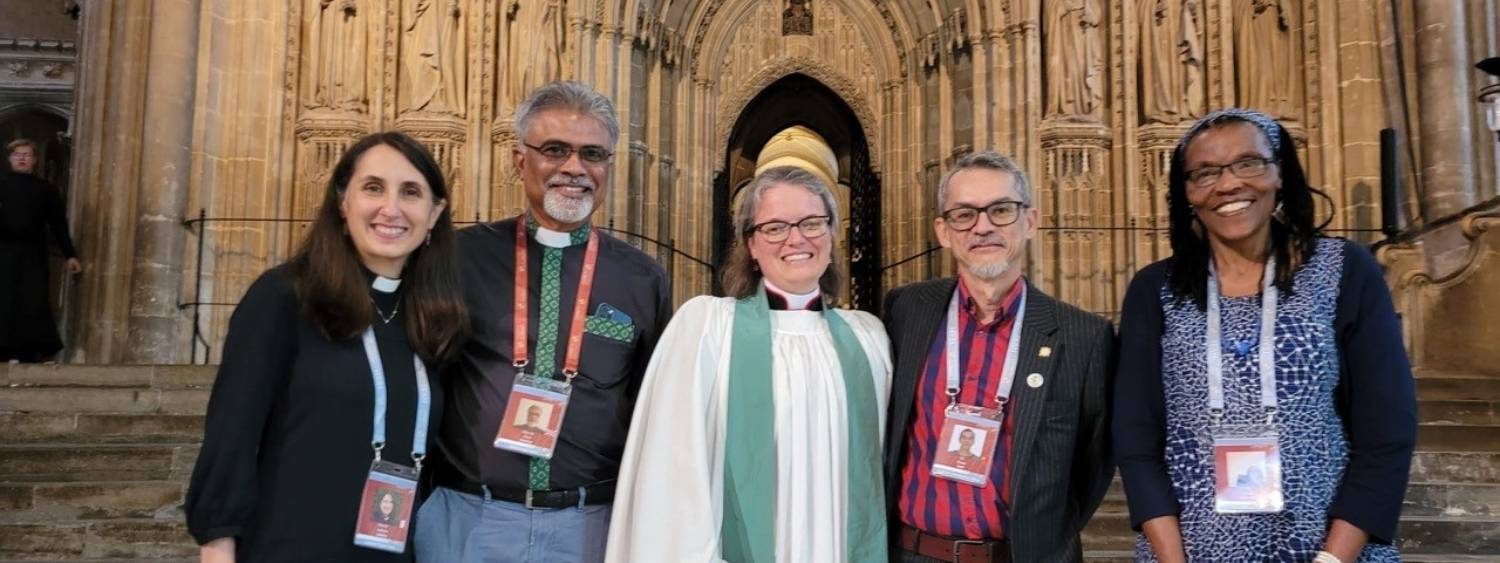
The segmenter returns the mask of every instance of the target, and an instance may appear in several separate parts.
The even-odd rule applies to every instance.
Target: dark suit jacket
[[[1029,283],[1012,403],[1015,410],[1013,452],[1009,460],[1012,477],[1011,538],[1012,560],[1030,562],[1081,561],[1079,533],[1102,501],[1114,472],[1109,449],[1109,385],[1114,369],[1115,335],[1109,321],[1048,297]],[[893,539],[901,524],[898,503],[916,391],[930,345],[943,332],[946,307],[956,287],[956,279],[948,278],[916,283],[889,291],[885,301],[886,325],[893,349],[894,370],[884,460],[888,508]],[[1036,389],[1027,385],[1027,376],[1041,373],[1045,383]],[[1039,355],[1043,345],[1052,348],[1049,357]]]

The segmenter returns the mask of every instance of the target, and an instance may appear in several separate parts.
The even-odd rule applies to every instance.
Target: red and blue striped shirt
[[[947,318],[936,331],[917,387],[912,427],[908,433],[907,456],[903,470],[899,509],[902,523],[930,534],[979,540],[1004,539],[1009,527],[1010,486],[1009,456],[1013,435],[1013,408],[1007,408],[991,466],[989,487],[981,487],[934,477],[931,471],[948,403],[945,352]],[[1000,313],[987,324],[980,321],[971,295],[960,277],[959,286],[959,365],[963,367],[958,398],[959,403],[995,408],[1009,341],[1017,312],[1023,281],[1019,278],[1003,297]]]

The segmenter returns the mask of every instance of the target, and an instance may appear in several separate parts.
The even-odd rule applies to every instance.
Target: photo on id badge
[[[1221,440],[1215,448],[1216,511],[1223,513],[1244,512],[1275,512],[1281,510],[1283,502],[1281,491],[1279,452],[1275,444],[1251,440]]]
[[[561,397],[552,397],[550,393],[536,392],[529,388],[518,386],[513,391],[494,443],[496,447],[530,455],[550,458],[558,436],[564,404]]]
[[[935,476],[982,486],[989,482],[991,460],[996,442],[996,424],[982,419],[972,420],[950,413],[946,420],[939,438],[940,448],[935,457],[932,472]]]
[[[400,546],[404,547],[409,529],[410,513],[412,497],[411,491],[393,484],[387,485],[377,480],[369,480],[366,484],[359,512],[360,516],[356,532],[356,544],[379,549]]]

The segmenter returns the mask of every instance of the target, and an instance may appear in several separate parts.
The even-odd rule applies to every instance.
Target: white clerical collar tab
[[[571,235],[566,232],[561,232],[552,230],[538,226],[536,231],[535,238],[542,245],[555,248],[565,248],[571,245]]]
[[[377,275],[371,285],[374,290],[384,293],[391,293],[396,291],[399,287],[401,283],[401,279],[397,278],[389,278]]]

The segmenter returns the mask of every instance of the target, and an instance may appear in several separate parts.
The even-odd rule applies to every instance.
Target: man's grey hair
[[[605,127],[610,137],[609,148],[617,144],[621,132],[614,104],[606,97],[585,84],[573,81],[556,81],[538,87],[521,103],[516,112],[515,127],[519,143],[524,141],[536,116],[545,110],[556,109],[564,109],[592,117]]]
[[[941,179],[937,191],[937,211],[941,214],[946,208],[948,186],[952,177],[961,171],[971,169],[985,169],[1010,173],[1014,179],[1017,192],[1025,206],[1031,207],[1033,202],[1028,177],[1014,160],[993,150],[984,150],[963,155]]]

